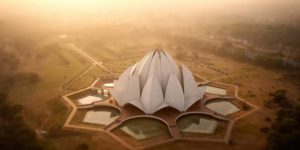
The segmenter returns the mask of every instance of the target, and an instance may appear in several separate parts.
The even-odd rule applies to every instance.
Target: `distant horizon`
[[[197,1],[193,0],[183,1],[151,1],[123,0],[124,1],[112,0],[102,0],[98,1],[94,0],[89,1],[79,0],[69,1],[71,0],[41,0],[37,1],[33,0],[22,1],[16,0],[2,0],[0,3],[0,11],[1,9],[0,19],[4,20],[7,18],[22,18],[37,19],[46,22],[52,19],[57,20],[84,22],[87,24],[97,22],[128,22],[139,21],[143,22],[154,18],[166,16],[171,18],[175,16],[180,17],[197,17],[197,19],[201,20],[201,18],[231,17],[240,18],[242,17],[246,19],[277,20],[289,18],[300,18],[300,1],[292,0],[244,0],[219,0],[215,1],[203,0]]]

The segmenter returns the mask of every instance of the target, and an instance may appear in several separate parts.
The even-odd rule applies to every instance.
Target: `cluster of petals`
[[[163,108],[168,107],[172,107],[176,109],[181,112],[185,111],[195,103],[203,98],[205,89],[202,87],[198,87],[196,82],[190,70],[186,67],[184,65],[178,66],[172,57],[166,52],[162,50],[155,50],[150,52],[140,61],[134,65],[128,68],[126,71],[122,73],[118,80],[114,80],[114,88],[111,93],[112,95],[120,106],[123,106],[127,104],[130,104],[138,108],[147,114],[152,114]]]

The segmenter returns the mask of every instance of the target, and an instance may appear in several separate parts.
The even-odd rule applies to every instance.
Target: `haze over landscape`
[[[200,145],[204,149],[256,149],[291,150],[299,148],[300,130],[299,108],[300,90],[300,1],[294,0],[140,0],[0,0],[0,149],[77,149],[122,149],[149,144],[156,145],[145,149],[197,149]],[[104,83],[112,83],[129,67],[138,62],[149,52],[162,49],[166,52],[154,51],[152,56],[168,53],[178,64],[183,64],[189,68],[199,86],[213,87],[212,91],[216,90],[224,96],[236,98],[226,105],[236,111],[229,115],[221,115],[238,122],[228,127],[232,132],[225,143],[186,140],[157,145],[152,143],[177,136],[165,131],[177,125],[170,124],[166,126],[145,119],[135,120],[140,127],[133,126],[134,132],[122,133],[130,129],[130,122],[122,124],[116,129],[112,128],[110,133],[120,138],[121,142],[105,133],[108,126],[84,122],[86,116],[98,110],[111,112],[104,114],[112,117],[101,122],[114,121],[121,112],[88,104],[85,108],[79,104],[81,98],[91,96],[106,99],[109,105],[116,105],[117,109],[124,110],[117,101],[105,98],[111,96]],[[196,121],[198,116],[190,116],[177,121],[181,138],[209,138],[216,142],[224,134],[227,138],[226,121],[214,120],[209,117],[200,118],[205,121],[215,123],[215,133],[210,135],[185,133],[188,123]],[[235,89],[225,86],[225,84],[238,86],[239,96],[246,101],[238,102],[238,95],[231,95]],[[166,114],[176,118],[177,113],[160,112],[155,117]],[[140,140],[134,140],[128,136],[138,132]],[[154,132],[148,138],[140,133]],[[155,126],[144,132],[147,124]],[[68,125],[72,127],[81,126],[76,129],[69,129]],[[103,132],[88,131],[92,128]],[[122,138],[129,146],[122,144]],[[192,107],[183,111],[191,111]]]
[[[101,23],[114,23],[127,22],[133,24],[153,23],[156,21],[174,21],[179,18],[188,23],[196,21],[200,23],[220,23],[220,21],[232,23],[243,21],[262,23],[268,23],[289,24],[299,22],[299,9],[300,3],[296,0],[228,0],[217,0],[213,1],[205,0],[188,0],[183,2],[179,1],[173,1],[169,0],[165,1],[160,1],[156,0],[152,1],[124,0],[126,1],[110,0],[93,0],[89,1],[75,0],[66,0],[62,1],[58,0],[42,0],[38,1],[32,0],[23,1],[11,0],[3,0],[1,3],[1,18],[8,19],[16,19],[19,17],[25,19],[32,19],[40,22],[40,24],[49,24],[47,23],[60,24],[65,23],[69,25],[76,26]]]

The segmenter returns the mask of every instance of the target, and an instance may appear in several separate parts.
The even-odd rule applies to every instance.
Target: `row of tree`
[[[249,56],[252,54],[247,55],[247,51],[251,51],[251,49],[238,49],[233,46],[230,42],[226,41],[222,43],[220,47],[215,50],[215,53],[226,57],[230,57],[236,60],[241,61],[247,62],[262,66],[269,68],[273,68],[280,69],[289,67],[287,66],[286,66],[281,58],[271,55],[264,55],[252,53],[253,56]]]
[[[257,45],[265,47],[277,47],[279,44],[285,46],[296,48],[300,48],[300,42],[299,44],[300,34],[300,27],[289,25],[276,25],[258,24],[244,23],[240,23],[238,24],[234,24],[226,26],[223,27],[219,29],[219,34],[228,35],[241,39],[244,39],[256,45]]]
[[[272,97],[271,102],[272,102],[280,106],[280,110],[277,113],[277,117],[273,123],[268,133],[269,147],[270,149],[275,150],[296,150],[300,149],[300,105],[298,102],[288,99],[286,95],[286,91],[282,90],[279,90],[269,95]]]

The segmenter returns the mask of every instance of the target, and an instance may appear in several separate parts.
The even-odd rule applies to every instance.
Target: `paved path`
[[[91,70],[95,65],[96,64],[93,64],[89,66],[77,75],[72,79],[66,82],[68,83],[64,84],[63,88],[66,89],[73,83],[80,79],[80,78]]]
[[[64,84],[63,88],[65,89],[73,83],[79,79],[88,72],[95,66],[98,66],[109,73],[113,73],[107,69],[103,64],[103,62],[98,60],[95,58],[94,58],[85,52],[81,49],[77,47],[74,43],[68,43],[67,45],[70,49],[75,51],[84,57],[88,59],[91,64],[91,65],[76,76],[74,78],[70,80],[65,84]]]
[[[70,106],[71,104],[72,110],[64,124],[64,127],[69,127],[74,128],[74,126],[72,125],[70,125],[70,123],[77,110],[77,107],[75,103],[70,99],[67,97],[69,96],[82,91],[89,89],[95,85],[98,81],[99,80],[95,80],[92,85],[86,88],[79,91],[72,92],[64,96],[63,97],[64,100],[67,101],[67,102]],[[79,126],[81,127],[77,126],[76,127],[76,128],[85,129],[87,129],[87,127]]]
[[[110,73],[112,72],[110,71],[104,66],[102,61],[100,61],[95,58],[94,58],[85,52],[83,50],[79,48],[75,45],[73,44],[75,43],[69,43],[68,46],[73,50],[77,52],[88,59],[91,63],[97,65],[106,71]]]

